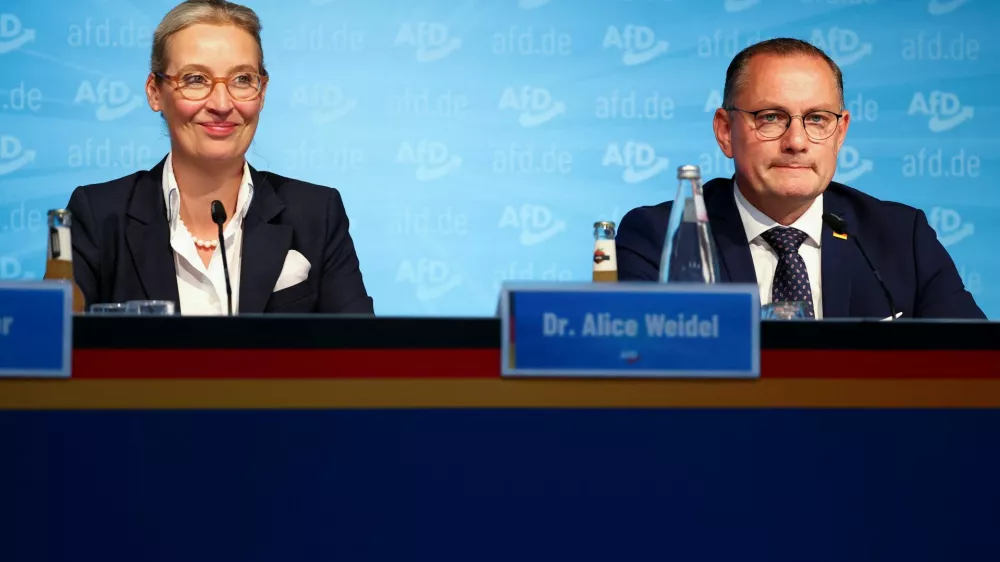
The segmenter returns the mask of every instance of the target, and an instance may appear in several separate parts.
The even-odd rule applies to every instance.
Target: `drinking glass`
[[[89,314],[96,315],[124,315],[128,313],[126,305],[123,303],[96,303],[89,306]]]
[[[126,302],[127,313],[134,315],[152,315],[167,316],[175,314],[175,303],[172,301],[158,300],[136,300]]]
[[[810,318],[806,313],[809,304],[805,301],[782,301],[761,306],[761,320],[781,320],[804,319]]]

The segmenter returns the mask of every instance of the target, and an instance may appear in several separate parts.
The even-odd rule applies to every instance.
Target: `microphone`
[[[835,233],[848,236],[853,239],[875,277],[878,281],[885,295],[889,305],[890,311],[890,320],[896,319],[896,311],[893,299],[889,290],[876,267],[873,264],[857,236],[848,232],[847,224],[844,219],[833,213],[829,212],[825,212],[822,217],[823,220]]]
[[[211,215],[213,222],[218,226],[219,247],[221,251],[228,304],[228,315],[232,317],[232,290],[228,266],[228,261],[224,238],[223,226],[227,218],[227,215],[224,206],[220,200],[213,200],[211,204]]]

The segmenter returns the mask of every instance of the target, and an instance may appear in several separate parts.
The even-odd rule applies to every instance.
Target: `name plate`
[[[502,374],[506,377],[636,377],[689,378],[759,378],[759,357],[760,301],[757,285],[729,284],[705,285],[658,283],[506,283],[502,289],[500,303],[502,334]]]
[[[69,377],[71,370],[72,336],[72,291],[70,285],[56,281],[38,282],[0,282],[0,377]]]

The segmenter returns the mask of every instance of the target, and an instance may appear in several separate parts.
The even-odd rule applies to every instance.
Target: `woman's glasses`
[[[191,101],[201,101],[207,99],[211,94],[216,84],[223,83],[232,98],[238,101],[251,101],[260,95],[267,80],[267,76],[249,72],[240,72],[221,78],[212,77],[205,73],[199,72],[187,72],[179,75],[170,75],[163,73],[154,73],[155,76],[172,81],[176,89],[184,99]]]

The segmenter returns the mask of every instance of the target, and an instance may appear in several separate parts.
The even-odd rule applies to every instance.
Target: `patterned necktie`
[[[800,246],[808,238],[807,234],[795,228],[777,226],[761,234],[762,238],[777,252],[779,257],[772,288],[772,302],[803,301],[807,303],[807,317],[815,317],[812,299],[810,282],[804,261],[798,251]]]

